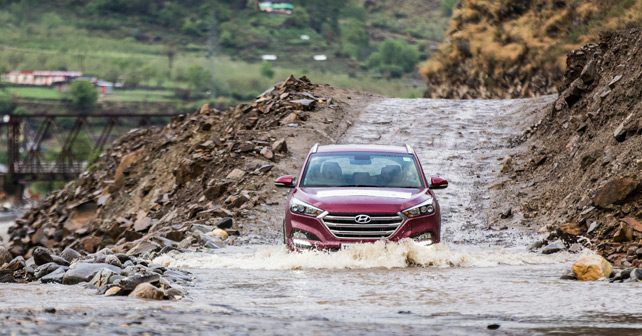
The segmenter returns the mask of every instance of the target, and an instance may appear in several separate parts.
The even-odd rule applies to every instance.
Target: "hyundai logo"
[[[370,222],[371,222],[371,217],[367,215],[361,214],[363,215],[357,215],[355,218],[355,222],[358,223],[362,224],[366,224]]]

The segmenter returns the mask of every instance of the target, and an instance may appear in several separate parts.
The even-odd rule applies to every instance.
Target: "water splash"
[[[395,243],[381,241],[369,244],[356,244],[349,249],[333,252],[317,251],[289,252],[282,246],[261,246],[249,251],[246,249],[237,253],[217,253],[213,254],[195,253],[169,254],[157,258],[153,261],[161,265],[185,268],[224,268],[278,270],[320,269],[349,269],[427,267],[488,267],[504,265],[552,264],[570,261],[575,257],[568,253],[559,253],[552,255],[540,255],[521,249],[514,249],[498,247],[489,247],[485,248],[469,246],[439,244],[427,247],[416,244],[411,240],[403,240]]]

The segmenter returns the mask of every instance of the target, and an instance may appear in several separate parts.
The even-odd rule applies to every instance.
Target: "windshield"
[[[399,188],[423,188],[423,183],[412,155],[408,154],[372,153],[354,152],[356,153],[324,153],[311,155],[301,183],[301,187],[376,187]]]

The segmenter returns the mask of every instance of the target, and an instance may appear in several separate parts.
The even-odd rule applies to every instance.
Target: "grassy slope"
[[[129,21],[122,17],[105,17],[105,23],[121,27],[113,30],[89,30],[82,28],[88,25],[86,18],[76,17],[71,11],[35,8],[29,19],[19,19],[5,11],[0,11],[0,70],[19,69],[77,69],[109,79],[115,74],[126,81],[132,77],[142,85],[158,86],[170,89],[187,86],[187,72],[189,67],[196,64],[212,71],[215,79],[215,96],[226,96],[238,100],[250,99],[272,84],[276,78],[282,78],[291,73],[308,76],[318,82],[324,82],[340,87],[355,88],[392,96],[411,97],[421,96],[421,88],[412,76],[397,80],[380,79],[358,67],[354,60],[334,56],[338,43],[330,46],[312,29],[278,29],[287,16],[258,14],[253,10],[247,10],[247,24],[258,27],[258,31],[269,35],[271,43],[262,47],[249,46],[240,50],[234,50],[220,46],[215,48],[215,57],[208,58],[208,42],[198,38],[187,37],[176,32],[159,30],[134,19]],[[425,50],[439,40],[446,21],[433,4],[425,30],[411,14],[414,8],[425,8],[422,1],[408,1],[400,8],[391,0],[381,2],[381,6],[367,15],[367,25],[373,40],[380,41],[386,38],[403,38]],[[275,75],[272,79],[261,75],[260,66],[256,61],[258,54],[272,51],[281,57],[274,65]],[[163,36],[162,41],[156,43],[139,41],[134,37],[133,26],[147,33]],[[181,40],[171,74],[168,68],[167,43],[174,43]],[[159,98],[157,94],[144,95],[131,93],[122,95],[123,100]],[[310,62],[311,54],[325,52],[331,59],[327,62]],[[301,33],[311,35],[311,42],[304,43],[298,38]],[[23,92],[26,97],[38,98],[45,93]],[[416,3],[418,7],[413,7],[408,3]]]

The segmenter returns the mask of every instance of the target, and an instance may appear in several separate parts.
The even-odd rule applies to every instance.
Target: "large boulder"
[[[600,208],[605,208],[612,204],[620,202],[624,200],[635,190],[636,190],[639,184],[638,180],[632,176],[625,176],[623,177],[615,178],[609,181],[598,190],[593,199],[593,203]]]
[[[578,280],[585,281],[594,281],[609,277],[612,272],[612,265],[604,258],[598,255],[583,255],[572,265],[572,270]]]
[[[82,282],[87,282],[91,280],[97,273],[104,269],[108,269],[116,274],[121,274],[121,269],[115,266],[109,264],[103,263],[88,263],[80,262],[71,266],[69,270],[65,273],[63,281],[64,284],[71,285],[76,284]]]
[[[165,296],[164,292],[160,289],[156,287],[149,283],[145,282],[138,285],[128,296],[138,298],[144,299],[163,300]]]

